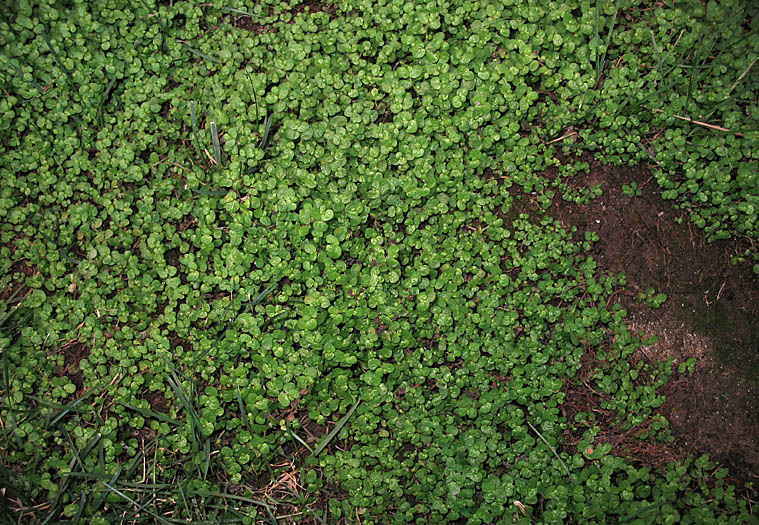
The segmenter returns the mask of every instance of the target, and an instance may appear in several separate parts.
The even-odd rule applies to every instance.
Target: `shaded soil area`
[[[257,17],[246,15],[241,12],[233,12],[225,18],[232,26],[252,32],[257,34],[278,32],[278,29],[272,25],[266,24],[262,24],[256,21]],[[301,13],[308,13],[323,12],[332,15],[336,12],[337,8],[335,4],[322,2],[317,0],[307,0],[296,5],[289,11],[293,17]],[[268,18],[272,13],[271,7],[268,7],[266,15]]]
[[[83,393],[84,381],[83,374],[79,366],[82,359],[89,355],[90,350],[84,343],[74,340],[69,342],[59,349],[64,356],[64,365],[55,370],[55,374],[60,377],[68,377],[75,386],[77,390],[73,395],[74,398],[78,397]]]
[[[584,206],[556,198],[548,212],[568,229],[575,225],[577,240],[587,231],[596,232],[599,238],[590,252],[602,271],[627,274],[627,288],[613,297],[628,311],[627,326],[642,337],[657,336],[659,341],[649,347],[641,348],[639,357],[655,362],[673,358],[675,365],[695,359],[693,373],[675,373],[660,392],[668,397],[660,411],[668,420],[676,440],[673,448],[639,452],[651,455],[651,462],[655,464],[681,452],[695,454],[705,453],[729,469],[734,481],[759,483],[759,324],[759,280],[748,263],[732,264],[731,259],[746,250],[738,241],[719,241],[707,245],[704,233],[688,222],[688,214],[662,199],[657,183],[646,168],[604,166],[590,159],[582,159],[589,161],[590,169],[567,180],[570,187],[579,188],[600,184],[604,193]],[[658,309],[651,308],[638,297],[649,288],[667,295],[669,299]],[[632,198],[622,192],[622,185],[636,182],[642,193]]]

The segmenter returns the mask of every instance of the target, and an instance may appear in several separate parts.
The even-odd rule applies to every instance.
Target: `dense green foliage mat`
[[[738,235],[759,243],[758,28],[740,2],[682,2],[650,9],[650,2],[455,2],[351,1],[309,6],[273,1],[223,4],[131,2],[121,0],[18,2],[5,6],[0,19],[0,290],[2,499],[26,522],[214,522],[508,523],[516,522],[743,523],[752,519],[748,505],[705,457],[657,471],[621,457],[600,440],[591,413],[569,422],[562,415],[563,389],[589,352],[605,363],[591,387],[607,394],[621,430],[647,422],[640,439],[668,441],[667,421],[655,415],[669,367],[628,362],[640,343],[625,329],[624,310],[606,307],[625,277],[600,274],[586,253],[596,238],[579,243],[544,211],[557,194],[580,202],[595,195],[570,191],[565,182],[583,163],[565,162],[556,178],[544,171],[583,151],[609,163],[650,164],[667,198],[675,199],[713,239]],[[562,447],[562,432],[577,424],[588,428],[578,449]],[[534,200],[534,214],[517,214],[511,206],[523,194]]]

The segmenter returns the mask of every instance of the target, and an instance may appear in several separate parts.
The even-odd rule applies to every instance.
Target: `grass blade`
[[[162,523],[170,524],[171,523],[160,516],[154,513],[147,509],[144,505],[140,505],[134,500],[105,481],[100,481],[104,486],[115,494],[119,496],[127,501],[133,505],[141,511],[143,510],[154,518]]]
[[[93,514],[97,512],[104,501],[106,497],[106,493],[103,491],[98,497],[98,498],[94,503],[92,512]],[[116,483],[122,471],[121,465],[118,465],[116,471],[110,479],[109,484],[113,485]]]
[[[86,493],[83,493],[80,498],[79,503],[77,507],[77,511],[72,521],[72,525],[79,525],[87,500]]]
[[[104,113],[104,107],[108,100],[111,94],[112,90],[116,83],[118,79],[114,77],[109,83],[104,93],[99,105],[96,120],[101,127],[103,123]]]
[[[210,124],[211,135],[214,153],[214,156],[217,166],[221,167],[222,163],[220,144],[216,122],[212,120]]]
[[[632,95],[628,96],[619,107],[619,113],[625,115],[629,115],[643,107],[645,103],[661,94],[678,83],[678,80],[673,80],[662,87],[640,99],[635,103],[628,106],[632,101]]]
[[[575,485],[577,482],[573,475],[572,475],[564,462],[553,447],[551,446],[538,430],[528,421],[527,422],[528,426],[534,431],[543,442],[551,451],[559,461],[567,475],[568,475]]]
[[[134,474],[139,466],[144,464],[143,462],[147,456],[147,452],[150,447],[154,447],[158,439],[159,438],[154,438],[153,440],[149,441],[147,445],[146,445],[138,451],[128,465],[125,472],[125,478],[131,479]]]
[[[596,72],[596,84],[600,77],[600,51],[599,28],[599,16],[600,0],[596,0],[595,11],[595,20],[594,27],[595,25],[594,37],[596,56],[596,64],[595,68]]]
[[[259,147],[260,149],[264,149],[267,147],[269,139],[270,131],[272,123],[273,117],[271,114],[268,114],[265,121],[265,128],[261,143]]]
[[[279,523],[271,509],[268,507],[266,507],[266,510],[269,517],[270,522],[274,525],[278,525],[278,523]]]
[[[93,448],[100,440],[102,436],[100,434],[96,434],[85,447],[81,455],[77,450],[75,445],[68,432],[63,428],[63,434],[71,449],[73,457],[69,463],[69,469],[73,470],[74,466],[78,463],[83,472],[85,468],[84,462]],[[71,480],[71,476],[66,476],[61,483],[57,494],[53,502],[50,507],[50,512],[42,523],[42,525],[46,525],[58,512],[59,507],[62,502],[63,495],[66,494]]]
[[[330,433],[322,439],[313,452],[313,456],[318,456],[328,445],[331,441],[339,432],[347,422],[361,402],[360,398],[351,408],[338,422]]]
[[[733,84],[728,92],[729,96],[737,86],[749,72],[754,65],[759,59],[759,56],[755,58],[737,79]]]
[[[289,426],[287,426],[287,430],[291,438],[297,441],[305,447],[313,455],[314,451],[297,433],[293,432]]]
[[[12,483],[13,475],[0,463],[0,486],[3,490],[0,493],[0,503],[14,499],[20,502],[27,507],[31,506],[30,500]],[[6,505],[0,505],[2,509],[10,508],[10,504]]]
[[[606,38],[604,52],[601,58],[600,64],[599,68],[597,72],[597,83],[600,79],[600,75],[605,65],[606,57],[608,53],[609,47],[613,33],[616,23],[617,17],[619,10],[619,0],[615,1],[615,9],[610,28]]]
[[[201,473],[204,480],[207,476],[208,470],[210,466],[210,441],[204,433],[200,418],[194,406],[195,390],[194,385],[189,393],[185,390],[180,381],[176,370],[171,364],[167,362],[170,372],[167,381],[177,397],[180,404],[187,413],[192,432],[190,434],[192,441],[193,454],[203,453],[203,462],[201,466]]]
[[[206,438],[201,434],[203,437],[203,449],[204,459],[202,471],[202,478],[204,481],[207,477],[210,464],[210,457],[211,453],[210,446],[210,440]],[[200,426],[197,427],[200,429]]]
[[[46,33],[42,31],[42,36],[51,52],[55,61],[59,67],[63,70],[67,77],[69,85],[73,89],[74,85],[73,78],[70,71],[64,66],[60,58],[53,47]]]
[[[50,420],[49,425],[55,425],[62,419],[70,412],[74,411],[79,412],[87,412],[87,410],[74,410],[80,403],[95,393],[102,389],[102,385],[100,387],[89,390],[83,394],[83,395],[61,407],[57,415]]]
[[[199,156],[202,158],[202,151],[200,147],[200,143],[198,137],[197,122],[195,110],[195,105],[194,101],[190,101],[191,121],[192,128],[193,134],[193,138],[196,150]]]
[[[271,285],[261,292],[253,299],[252,304],[254,307],[262,303],[270,293],[276,289],[278,285],[278,283]]]
[[[225,196],[229,193],[228,191],[214,190],[194,190],[192,195],[202,195],[221,196]]]
[[[172,377],[167,378],[170,386],[176,395],[181,406],[188,414],[191,420],[191,424],[196,431],[199,430],[199,419],[194,409],[193,404],[190,398],[191,394],[189,396],[172,370],[171,375]]]
[[[181,422],[175,419],[171,418],[164,414],[148,409],[140,407],[135,406],[124,402],[119,401],[118,403],[127,408],[135,411],[144,416],[157,419],[168,423],[180,426]]]
[[[21,68],[17,66],[8,59],[8,62],[13,69],[19,74],[23,81],[24,76],[24,72]],[[30,82],[31,82],[34,87],[41,93],[39,94],[44,94],[44,88],[39,84],[32,78]]]
[[[246,77],[247,75],[253,94],[256,111],[256,124],[260,119],[259,112],[259,108],[257,100],[257,96],[255,88],[251,78],[246,71]]]
[[[652,504],[641,508],[634,512],[620,519],[619,523],[627,523],[638,517],[651,511],[657,509],[662,506],[662,502]]]
[[[649,30],[651,36],[653,47],[657,60],[657,64],[656,71],[661,72],[662,60],[661,54],[657,44],[653,30]]]
[[[248,420],[247,415],[243,401],[241,397],[241,392],[238,384],[237,390],[237,394],[238,406],[241,414],[241,418],[248,432],[249,432],[252,437],[254,434],[251,428]]]
[[[202,489],[193,489],[190,495],[193,495],[205,498],[214,498],[229,499],[259,506],[270,509],[272,507],[263,501],[257,499],[218,492]]]
[[[230,12],[241,15],[242,16],[246,16],[252,18],[251,14],[243,10],[235,8],[222,6],[219,6],[219,9],[223,11]]]
[[[14,412],[16,411],[11,395],[10,382],[11,375],[7,358],[5,352],[3,351],[3,347],[0,347],[0,356],[2,356],[3,378],[5,397],[7,401],[8,411],[8,420],[2,431],[3,442],[10,443],[9,435],[11,435],[15,438],[16,444],[19,448],[23,448],[23,444],[20,437],[13,431],[17,425],[17,424]]]
[[[192,512],[191,512],[184,494],[184,491],[181,485],[178,485],[178,489],[183,503],[183,505],[187,514],[187,519],[190,520],[192,519]]]
[[[185,42],[180,41],[181,44],[193,54],[202,58],[218,64],[221,63],[219,60],[196,49],[190,46]]]

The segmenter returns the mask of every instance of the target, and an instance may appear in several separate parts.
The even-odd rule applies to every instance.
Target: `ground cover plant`
[[[594,232],[572,232],[548,212],[558,199],[585,204],[600,195],[600,187],[575,188],[571,178],[587,168],[587,155],[607,164],[649,165],[661,189],[712,239],[745,239],[733,262],[749,261],[759,274],[759,184],[757,18],[740,2],[607,2],[349,1],[321,4],[276,1],[211,3],[102,0],[15,2],[0,15],[0,181],[0,485],[4,518],[21,523],[195,522],[200,523],[511,523],[515,522],[738,523],[756,521],[751,499],[707,456],[694,456],[652,467],[604,441],[593,411],[565,417],[567,385],[580,376],[602,399],[615,427],[642,443],[670,443],[669,422],[657,412],[672,363],[635,359],[642,340],[625,325],[626,312],[614,299],[627,277],[599,270],[590,252],[598,237]],[[641,292],[640,302],[659,308],[668,297],[654,288]],[[641,195],[637,184],[622,188],[626,196]],[[567,446],[566,432],[580,433],[578,442]]]

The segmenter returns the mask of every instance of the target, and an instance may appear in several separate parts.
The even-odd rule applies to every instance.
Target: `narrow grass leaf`
[[[77,507],[77,511],[72,520],[72,525],[77,525],[81,522],[82,515],[86,505],[87,499],[87,493],[82,493]]]
[[[242,16],[246,16],[252,18],[253,16],[247,12],[243,10],[235,8],[223,6],[219,6],[219,9],[223,11],[230,12],[241,15]]]
[[[194,101],[190,101],[191,121],[192,128],[193,134],[193,138],[196,150],[200,158],[202,158],[202,153],[198,136],[198,131],[196,115],[195,110],[195,105]]]
[[[239,411],[240,409],[241,418],[245,426],[250,435],[253,436],[254,434],[250,426],[247,416],[246,410],[241,396],[241,392],[239,386],[237,386],[237,396]]]
[[[85,392],[83,395],[61,407],[57,414],[50,420],[49,425],[54,426],[62,419],[71,412],[74,411],[85,413],[90,411],[93,409],[87,410],[82,409],[78,410],[75,410],[79,404],[103,388],[102,385]]]
[[[649,30],[651,36],[652,42],[653,47],[655,55],[656,55],[657,63],[656,71],[661,72],[662,63],[662,59],[661,54],[654,35],[653,30]]]
[[[201,466],[201,473],[205,480],[210,464],[210,441],[203,432],[199,416],[194,406],[194,389],[188,394],[183,387],[176,373],[176,369],[169,364],[170,370],[170,375],[167,379],[178,400],[188,415],[189,420],[192,431],[190,435],[192,442],[193,454],[203,453],[203,462]]]
[[[24,79],[24,73],[22,69],[9,60],[8,62],[13,69],[18,73],[22,80]],[[39,94],[44,94],[44,88],[32,78],[30,81],[33,86],[41,93]]]
[[[0,486],[3,490],[0,493],[0,502],[1,502],[10,498],[14,499],[20,502],[25,506],[32,506],[30,501],[23,492],[16,488],[12,481],[15,477],[0,463]]]
[[[194,190],[193,193],[195,195],[201,195],[222,196],[226,196],[228,192],[229,191],[211,190]]]
[[[265,150],[268,144],[271,127],[273,118],[273,114],[267,114],[265,122],[265,127],[263,136],[259,148]]]
[[[291,430],[289,426],[288,425],[287,430],[291,438],[297,441],[302,445],[313,455],[314,451],[298,434]]]
[[[330,433],[324,438],[320,442],[314,450],[313,455],[318,456],[328,445],[339,432],[347,422],[361,402],[360,397],[351,408],[338,422]]]
[[[188,492],[190,496],[198,496],[204,498],[218,498],[238,501],[271,509],[271,506],[264,502],[264,501],[253,498],[231,494],[212,491],[198,488],[199,489],[189,489]]]
[[[16,410],[13,404],[10,386],[10,374],[8,361],[4,351],[0,347],[0,355],[2,356],[3,378],[5,396],[8,406],[7,418],[8,420],[4,426],[2,434],[4,443],[6,442],[9,434],[15,438],[16,443],[19,448],[24,447],[21,439],[14,431],[17,425],[15,414]],[[4,325],[0,324],[0,328]]]
[[[216,122],[211,120],[210,127],[211,135],[214,153],[214,156],[217,166],[221,167],[222,163],[220,144]]]
[[[681,30],[675,42],[662,60],[662,64],[667,63],[677,47],[682,37],[686,30]],[[669,68],[666,72],[661,72],[663,79],[676,68],[679,64],[687,51],[683,50],[678,56],[678,58],[674,61],[674,65]]]
[[[153,418],[172,424],[180,426],[181,422],[166,415],[165,414],[148,409],[136,406],[120,401],[118,403],[123,406],[140,414],[146,417]]]
[[[228,323],[218,334],[212,345],[200,355],[194,359],[194,363],[197,363],[205,358],[209,353],[213,351],[218,344],[226,333],[229,327]],[[232,298],[230,300],[225,308],[220,319],[220,322],[224,322],[229,311],[233,303]],[[203,327],[205,328],[210,318],[207,317]],[[235,290],[237,289],[235,286]]]
[[[166,26],[162,21],[160,16],[153,16],[151,15],[151,19],[156,21],[163,32],[164,36],[168,36],[169,33]],[[139,0],[142,5],[149,14],[153,11],[146,3],[144,0]],[[157,15],[160,13],[152,13]],[[164,40],[165,43],[165,37]]]
[[[96,119],[99,125],[102,126],[104,115],[104,108],[118,79],[114,77],[109,83],[102,97],[99,105]]]
[[[603,69],[605,65],[606,56],[608,53],[609,47],[616,23],[617,17],[619,10],[619,0],[615,1],[615,10],[612,18],[612,22],[606,38],[603,55],[601,57],[600,63],[598,63],[597,76],[596,82],[600,81],[600,76]]]
[[[178,485],[177,487],[179,491],[182,502],[184,507],[187,514],[187,516],[186,516],[188,520],[192,520],[192,516],[193,516],[192,512],[191,512],[184,494],[184,491],[181,485]]]
[[[753,59],[753,60],[732,85],[728,92],[728,96],[735,89],[749,72],[754,65],[759,59],[759,56]]]
[[[646,506],[620,519],[619,523],[627,523],[644,514],[646,514],[661,507],[662,503],[661,502]]]
[[[97,512],[102,504],[105,500],[106,496],[106,492],[101,492],[97,499],[93,505],[93,513]],[[109,483],[114,486],[121,474],[122,470],[121,465],[118,465],[116,470],[112,476],[110,476]]]
[[[210,440],[201,433],[203,437],[203,447],[204,459],[202,471],[202,477],[204,481],[207,477],[210,464],[211,455],[210,444]],[[200,429],[200,426],[197,427]]]
[[[65,427],[62,427],[62,431],[65,438],[68,442],[72,452],[73,456],[69,464],[69,469],[73,471],[75,465],[78,463],[82,471],[85,471],[84,463],[89,454],[101,437],[101,434],[96,434],[87,444],[81,454],[79,452]],[[67,494],[68,487],[72,478],[67,475],[60,484],[55,499],[50,507],[49,513],[41,525],[46,525],[58,514],[58,510],[62,502],[63,495]]]
[[[267,507],[266,509],[270,522],[274,525],[278,525],[278,521],[271,509]]]
[[[568,475],[574,484],[577,484],[577,482],[573,475],[572,475],[564,462],[555,450],[535,427],[528,421],[527,422],[528,426],[533,430],[559,461],[567,475]]]
[[[69,450],[71,450],[73,455],[72,463],[74,464],[79,463],[81,469],[83,469],[81,458],[79,456],[78,451],[76,447],[71,438],[69,433],[65,427],[63,427],[62,430],[63,435],[68,444]]]
[[[714,113],[724,106],[733,102],[747,93],[753,93],[752,87],[746,86],[732,94],[728,97],[716,103],[709,112],[705,114],[702,118],[704,121],[708,121]]]
[[[158,438],[157,437],[150,441],[142,448],[137,452],[128,465],[125,472],[125,478],[131,479],[133,475],[136,471],[139,466],[143,464],[144,459],[148,450],[157,443]]]
[[[59,67],[59,68],[63,70],[67,77],[67,81],[73,90],[74,84],[73,78],[70,72],[63,64],[60,58],[55,50],[52,45],[46,33],[42,31],[42,36],[51,52],[55,61]]]
[[[104,449],[103,440],[98,440],[98,472],[105,472],[105,453]]]
[[[256,123],[260,120],[259,109],[255,87],[249,74],[246,71],[246,76],[247,76],[250,84],[254,99],[254,102],[256,110]]]
[[[167,378],[170,386],[177,397],[180,404],[190,417],[194,426],[199,426],[199,422],[191,401],[189,397],[178,378],[171,372],[172,377]]]
[[[319,512],[320,511],[313,510],[309,508],[310,509],[306,509],[309,513],[310,515],[319,520],[319,522],[323,525],[327,525],[327,523],[324,518],[323,518]]]
[[[8,299],[2,301],[2,307],[4,311],[0,315],[0,327],[7,329],[6,324],[13,314],[20,308],[23,303],[23,298],[22,298],[6,311],[5,310],[8,306],[8,304],[12,303],[20,292],[23,287],[19,286]]]
[[[256,306],[262,303],[270,293],[274,291],[278,287],[278,283],[271,285],[258,294],[252,301],[253,306]]]
[[[594,31],[594,37],[595,53],[596,63],[595,67],[596,75],[596,84],[600,77],[600,49],[599,26],[599,18],[600,0],[596,0],[595,10]]]
[[[115,494],[119,496],[141,510],[145,507],[140,505],[134,500],[105,481],[100,481],[104,486]],[[171,523],[171,522],[156,514],[145,508],[144,510],[157,520],[163,523]]]
[[[108,474],[96,472],[87,472],[69,471],[67,472],[61,472],[61,477],[69,477],[82,479],[93,480],[107,480],[111,477]]]
[[[635,103],[628,106],[632,100],[632,95],[627,97],[619,106],[619,113],[625,115],[629,115],[643,107],[648,101],[657,98],[661,94],[677,84],[680,81],[676,79],[671,81],[660,88],[640,99]]]
[[[180,42],[185,48],[193,54],[211,62],[219,64],[221,62],[217,59],[194,48],[189,45],[185,42]]]

